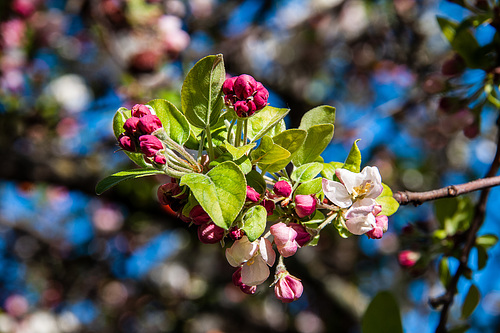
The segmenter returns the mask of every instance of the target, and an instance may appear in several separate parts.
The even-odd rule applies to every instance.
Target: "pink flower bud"
[[[243,283],[242,282],[241,273],[242,267],[238,267],[238,269],[234,272],[232,276],[232,280],[234,285],[240,288],[241,291],[247,294],[254,294],[256,291],[257,286],[248,286]]]
[[[148,157],[153,157],[159,150],[163,149],[163,145],[161,141],[156,137],[152,135],[142,135],[139,139],[140,148],[143,154],[147,156]]]
[[[366,233],[367,237],[371,239],[378,239],[382,238],[383,234],[387,231],[388,227],[388,217],[384,215],[379,215],[381,216],[376,216],[375,221],[376,219],[375,224],[376,224],[374,228]]]
[[[201,205],[197,205],[193,207],[189,213],[189,216],[194,224],[199,225],[205,224],[211,221],[211,219],[209,215],[205,211],[202,207]]]
[[[301,247],[303,246],[311,240],[311,236],[303,226],[299,224],[295,223],[290,223],[289,226],[297,232],[297,236],[295,239],[300,248]]]
[[[238,76],[234,82],[234,92],[237,97],[241,100],[245,100],[253,95],[257,87],[257,83],[255,79],[251,76],[246,74],[241,74],[243,75]]]
[[[234,95],[234,83],[237,78],[238,77],[233,77],[226,79],[222,87],[222,91],[224,94],[225,95]]]
[[[284,223],[280,222],[270,227],[270,231],[274,238],[274,241],[280,254],[284,257],[289,257],[295,254],[297,250],[298,246],[297,242],[295,240],[297,236],[297,232],[293,228],[289,227]]]
[[[255,104],[253,109],[252,111],[251,106],[253,106],[246,101],[238,101],[234,104],[234,108],[236,113],[238,117],[243,118],[249,117],[255,113]]]
[[[241,239],[244,235],[245,234],[243,230],[237,227],[234,227],[229,230],[229,235],[233,240],[237,240]]]
[[[162,124],[160,119],[155,115],[146,115],[139,119],[139,120],[137,124],[137,129],[141,131],[142,133],[146,134],[150,134],[162,127]]]
[[[125,122],[123,126],[124,130],[129,134],[133,134],[135,133],[137,129],[137,125],[140,119],[136,117],[129,117]]]
[[[224,229],[219,227],[212,222],[208,223],[206,223],[198,226],[198,237],[201,242],[205,244],[213,244],[219,242],[224,236]]]
[[[298,216],[301,218],[308,216],[315,212],[316,206],[316,199],[314,196],[310,195],[296,195],[295,198],[295,210]]]
[[[246,201],[257,202],[260,200],[260,195],[255,189],[250,186],[247,185],[246,200]]]
[[[408,268],[414,266],[421,256],[420,253],[409,250],[404,250],[399,253],[398,258],[399,264],[404,267]]]
[[[154,159],[153,159],[155,163],[162,165],[166,164],[166,158],[163,154],[157,153],[154,157]]]
[[[136,151],[136,147],[134,142],[130,136],[123,134],[119,136],[119,146],[123,149],[130,152],[134,152]]]
[[[257,91],[254,95],[253,100],[255,104],[256,108],[256,110],[259,110],[263,108],[267,105],[267,102],[269,97],[269,93],[267,89],[259,82],[257,82]]]
[[[279,196],[284,197],[286,198],[290,196],[292,192],[292,187],[290,183],[284,180],[283,180],[276,182],[273,188],[274,193]]]
[[[132,117],[135,117],[140,118],[146,115],[151,115],[151,112],[147,106],[142,104],[137,104],[132,107],[131,112]]]
[[[267,216],[269,216],[273,215],[275,207],[275,203],[271,200],[267,200],[265,199],[259,204],[263,206],[264,206],[267,212]]]
[[[275,296],[284,303],[289,303],[294,301],[300,298],[303,292],[303,286],[299,279],[291,275],[288,272],[282,273],[274,287]]]

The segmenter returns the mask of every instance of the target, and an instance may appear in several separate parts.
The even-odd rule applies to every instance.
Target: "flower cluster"
[[[162,151],[164,147],[161,141],[157,137],[152,134],[162,127],[161,121],[156,115],[152,114],[150,109],[146,105],[136,104],[131,110],[132,116],[126,120],[122,128],[126,131],[120,135],[119,140],[120,147],[125,150],[131,152],[142,152],[146,158],[152,158],[155,163],[160,164],[166,164],[166,159]]]
[[[329,141],[319,148],[315,140],[307,141],[306,137],[333,136],[334,108],[327,106],[319,107],[307,112],[300,129],[287,130],[284,119],[289,110],[270,107],[266,108],[269,92],[249,74],[226,79],[221,55],[205,57],[190,71],[181,91],[182,112],[170,102],[156,99],[145,105],[137,104],[131,110],[121,109],[113,124],[121,149],[131,153],[129,157],[145,169],[115,174],[112,181],[101,182],[104,190],[119,177],[129,178],[163,173],[171,177],[171,181],[158,187],[157,195],[160,203],[170,207],[181,221],[196,227],[199,240],[206,244],[230,244],[225,252],[228,263],[235,268],[232,281],[243,293],[252,294],[270,277],[271,268],[275,266],[274,289],[276,297],[286,303],[299,299],[304,291],[302,281],[288,272],[283,261],[293,256],[301,247],[317,245],[321,229],[332,223],[343,237],[365,234],[374,239],[381,238],[388,227],[388,216],[398,208],[389,189],[382,184],[380,173],[376,167],[366,167],[360,172],[348,171],[360,169],[361,159],[356,143],[344,164],[330,164],[319,162],[321,151],[325,149]],[[212,81],[207,86],[202,77],[210,77]],[[225,109],[219,101],[224,93]],[[213,95],[214,86],[221,91]],[[291,162],[291,174],[286,167]],[[202,133],[193,137],[198,130]],[[252,117],[259,111],[259,117]],[[269,120],[270,125],[262,123]]]
[[[222,88],[226,105],[233,107],[238,117],[245,118],[252,116],[256,112],[262,109],[266,106],[269,95],[268,91],[261,83],[257,81],[250,75],[243,74],[237,77],[233,77],[225,80]]]

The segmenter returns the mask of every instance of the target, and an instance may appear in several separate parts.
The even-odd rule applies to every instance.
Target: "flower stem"
[[[202,130],[201,137],[198,150],[198,158],[201,158],[199,157],[203,155],[202,154],[204,146],[205,136],[205,132],[203,131]]]
[[[239,147],[241,142],[242,130],[243,125],[241,121],[239,119],[237,122],[236,134],[235,143],[235,147]]]
[[[209,160],[212,161],[215,159],[215,156],[213,144],[211,135],[210,128],[208,125],[205,131],[207,139],[208,151],[209,156]]]
[[[229,127],[227,134],[227,138],[226,138],[228,142],[234,145],[235,143],[233,138],[232,140],[232,130],[236,121],[236,118],[233,118]]]
[[[243,139],[243,145],[245,145],[247,144],[248,130],[248,119],[245,119],[243,123],[243,132],[244,130]]]

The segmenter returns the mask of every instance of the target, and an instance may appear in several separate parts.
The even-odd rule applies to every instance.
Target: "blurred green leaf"
[[[473,284],[470,287],[468,292],[463,303],[461,311],[461,319],[465,319],[467,318],[472,314],[479,303],[480,299],[480,293],[477,287]]]
[[[399,307],[393,295],[387,291],[382,291],[376,295],[369,305],[362,319],[362,333],[403,333]]]
[[[128,170],[118,172],[103,179],[96,185],[96,194],[100,195],[101,194],[110,188],[125,180],[154,175],[160,174],[164,174],[164,172],[159,170],[153,169],[134,169]]]
[[[496,244],[498,240],[498,238],[496,235],[490,234],[485,234],[487,235],[483,235],[476,238],[476,245],[479,246],[483,247],[486,249],[488,249]]]
[[[191,125],[201,129],[205,129],[209,126],[214,127],[218,122],[223,104],[222,91],[222,86],[225,80],[225,72],[223,58],[222,54],[206,56],[196,63],[187,75],[181,88],[182,110]]]
[[[439,277],[441,282],[444,287],[447,287],[451,279],[451,275],[449,270],[448,257],[444,256],[440,261],[439,263],[438,272]]]
[[[483,246],[476,246],[477,252],[477,262],[478,270],[481,270],[486,266],[488,258],[489,257],[486,250]]]
[[[257,205],[249,208],[245,213],[242,218],[242,225],[241,229],[243,229],[248,238],[251,242],[259,238],[265,230],[266,226],[267,218],[267,212],[265,208],[261,205]]]
[[[234,162],[228,161],[218,165],[209,171],[206,175],[202,174],[190,174],[184,175],[181,179],[180,185],[187,185],[199,203],[208,214],[216,225],[224,229],[228,229],[241,210],[246,198],[246,181],[243,173]]]
[[[469,227],[473,212],[473,205],[468,197],[457,197],[453,198],[448,198],[436,200],[434,204],[435,208],[436,216],[442,229],[446,231],[447,235],[453,235],[458,231],[466,230]]]

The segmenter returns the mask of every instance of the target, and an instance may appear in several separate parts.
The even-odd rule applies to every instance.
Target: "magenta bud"
[[[457,54],[456,53],[453,57],[445,61],[442,66],[442,70],[441,71],[443,75],[451,76],[455,76],[460,74],[465,70],[466,66],[465,62],[461,56]]]
[[[467,125],[463,130],[464,135],[468,138],[471,139],[475,138],[479,133],[479,128],[478,124],[474,122],[474,123]]]
[[[274,193],[278,196],[284,197],[286,198],[290,196],[292,192],[292,187],[290,183],[284,180],[283,180],[276,182],[273,188]]]
[[[133,140],[130,136],[123,134],[121,134],[118,140],[119,144],[120,147],[125,150],[131,152],[135,152],[136,150],[136,146]]]
[[[257,87],[257,83],[255,79],[251,76],[246,74],[241,74],[243,75],[238,76],[234,82],[234,92],[237,97],[241,100],[245,100],[253,95]]]
[[[235,227],[234,227],[229,230],[229,235],[233,240],[237,240],[241,239],[244,235],[245,234],[243,230],[239,228]]]
[[[275,203],[271,200],[267,200],[265,199],[259,204],[263,206],[264,206],[267,212],[267,216],[269,216],[273,215],[275,207]]]
[[[259,82],[257,82],[257,90],[253,97],[253,100],[255,104],[256,110],[260,110],[266,106],[269,97],[269,93],[267,89]]]
[[[224,236],[224,229],[219,227],[212,222],[208,223],[206,223],[198,226],[198,237],[201,242],[205,244],[213,244],[219,242]]]
[[[131,117],[126,120],[123,126],[124,130],[128,133],[130,134],[134,134],[135,133],[137,129],[137,125],[140,119],[136,117]]]
[[[311,236],[303,226],[299,224],[295,223],[290,223],[289,226],[297,232],[297,236],[296,236],[295,240],[300,247],[304,246],[307,243],[311,240]]]
[[[139,120],[137,124],[137,128],[143,133],[146,134],[150,134],[162,127],[162,124],[160,119],[155,115],[146,115],[139,119]]]
[[[143,154],[147,156],[148,157],[153,157],[159,150],[163,149],[163,145],[161,141],[156,137],[152,135],[142,135],[139,139],[140,148]]]
[[[236,271],[233,273],[232,277],[232,281],[234,285],[238,287],[242,285],[241,270],[243,269],[240,267],[238,267]]]
[[[199,225],[205,224],[211,221],[210,217],[202,207],[201,205],[197,205],[193,207],[189,213],[189,216],[194,224]]]
[[[388,217],[384,215],[379,215],[381,216],[376,216],[376,224],[374,228],[366,233],[367,237],[373,239],[378,239],[382,238],[383,234],[387,231],[388,227]]]
[[[154,157],[154,162],[158,164],[162,165],[166,164],[166,158],[163,154],[157,153]]]
[[[303,286],[299,279],[293,276],[287,272],[281,276],[278,281],[274,286],[274,290],[276,297],[284,303],[289,303],[294,301],[300,298],[303,292]]]
[[[140,118],[146,115],[151,115],[151,112],[147,106],[142,104],[137,104],[132,107],[131,112],[132,117],[135,117]]]
[[[285,223],[281,222],[276,224],[275,224],[270,227],[270,231],[274,238],[274,241],[280,254],[284,257],[289,257],[295,254],[297,250],[298,246],[297,242],[295,240],[297,236],[297,232],[292,228],[288,227]]]
[[[246,118],[252,116],[255,112],[255,104],[252,103],[247,101],[237,101],[234,105],[234,109],[238,117],[242,118]]]
[[[260,200],[260,195],[255,189],[250,186],[247,185],[246,197],[246,201],[257,202]]]
[[[232,77],[225,80],[222,87],[222,91],[224,94],[225,95],[234,95],[234,83],[237,78],[238,77]]]
[[[408,250],[403,250],[405,251],[401,251],[398,255],[398,261],[401,266],[408,268],[414,266],[421,256],[420,253],[414,251]]]
[[[310,195],[296,195],[295,198],[295,210],[298,216],[301,218],[308,216],[315,212],[316,206],[316,199],[314,196]]]
[[[245,293],[246,294],[252,295],[255,294],[256,290],[257,290],[257,286],[248,286],[244,284],[243,284],[239,286],[241,291]]]
[[[163,205],[170,205],[173,201],[177,200],[181,200],[185,198],[187,194],[184,194],[180,196],[178,196],[182,191],[181,187],[176,183],[174,182],[170,182],[172,183],[167,183],[160,186],[159,187],[157,191],[157,195],[159,202]]]

